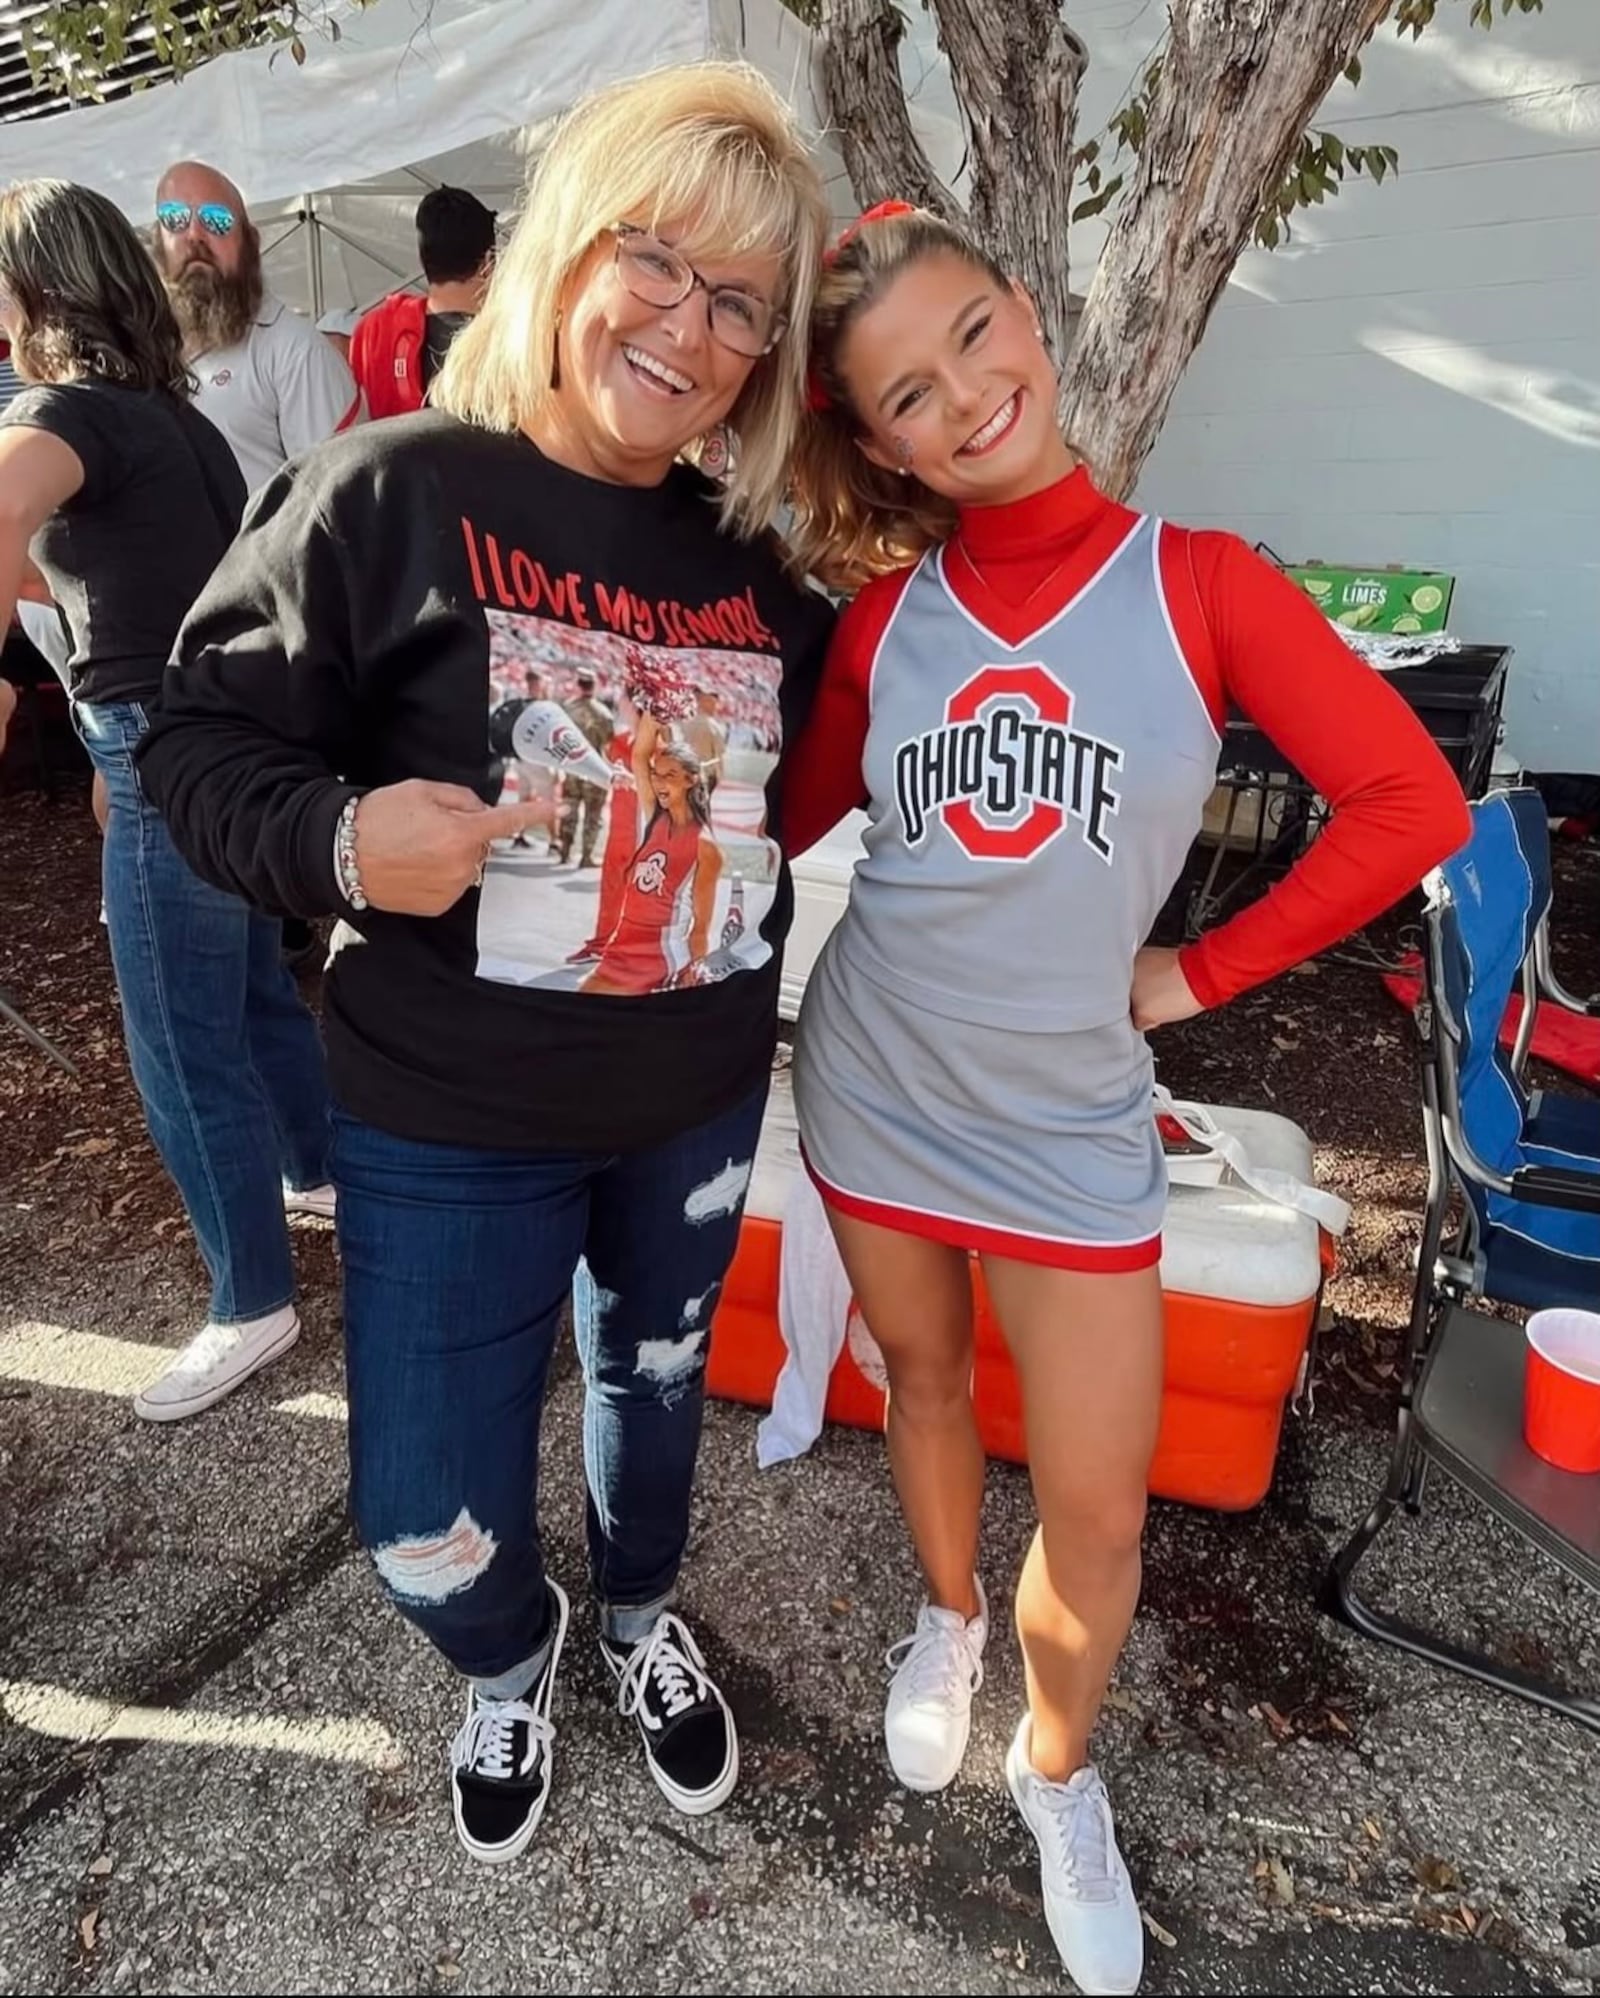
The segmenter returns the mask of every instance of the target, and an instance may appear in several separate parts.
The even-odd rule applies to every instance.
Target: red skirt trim
[[[1160,1263],[1162,1239],[1159,1233],[1131,1243],[1091,1243],[1000,1229],[957,1216],[881,1202],[835,1186],[816,1170],[802,1148],[802,1160],[825,1203],[843,1214],[886,1228],[963,1249],[1051,1267],[1103,1274],[1133,1272]]]

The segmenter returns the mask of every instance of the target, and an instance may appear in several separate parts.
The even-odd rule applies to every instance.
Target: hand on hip
[[[1134,963],[1130,1005],[1134,1027],[1143,1031],[1191,1018],[1204,1009],[1196,998],[1181,968],[1178,950],[1146,946],[1137,952]]]

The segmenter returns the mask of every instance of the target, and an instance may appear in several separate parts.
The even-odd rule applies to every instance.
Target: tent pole
[[[321,254],[320,227],[314,206],[314,196],[308,193],[301,195],[302,218],[307,226],[306,254],[307,258],[307,277],[311,300],[311,316],[314,322],[321,318],[323,311],[323,276]]]

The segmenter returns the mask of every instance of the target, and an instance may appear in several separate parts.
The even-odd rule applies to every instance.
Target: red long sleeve
[[[866,788],[862,765],[870,712],[870,683],[872,668],[881,640],[912,572],[908,569],[873,581],[847,606],[835,627],[818,692],[804,731],[786,761],[783,797],[784,849],[791,860],[806,851],[864,801]]]
[[[1209,648],[1220,686],[1332,807],[1330,820],[1287,876],[1260,899],[1183,951],[1180,963],[1196,996],[1207,1007],[1218,1005],[1324,949],[1387,908],[1470,836],[1470,822],[1458,781],[1418,718],[1378,672],[1358,657],[1299,588],[1230,534],[1197,532],[1173,535],[1174,557],[1163,568],[1180,637],[1198,666]]]

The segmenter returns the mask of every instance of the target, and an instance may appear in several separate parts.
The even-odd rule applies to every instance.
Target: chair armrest
[[[1600,998],[1594,998],[1584,1001],[1569,993],[1552,976],[1541,980],[1541,991],[1543,996],[1566,1011],[1580,1017],[1600,1018]]]
[[[1534,960],[1537,983],[1542,995],[1565,1010],[1581,1017],[1600,1017],[1600,997],[1583,1000],[1568,992],[1557,979],[1552,965],[1547,926],[1541,925],[1535,940]]]
[[[1600,1214],[1600,1173],[1590,1173],[1563,1167],[1535,1166],[1521,1168],[1509,1177],[1509,1191],[1512,1197],[1539,1204]]]
[[[1450,1163],[1463,1178],[1502,1195],[1544,1205],[1600,1214],[1600,1169],[1592,1173],[1571,1168],[1543,1165],[1519,1168],[1509,1175],[1494,1168],[1476,1154],[1454,1118],[1445,1113],[1441,1118],[1441,1134]]]

